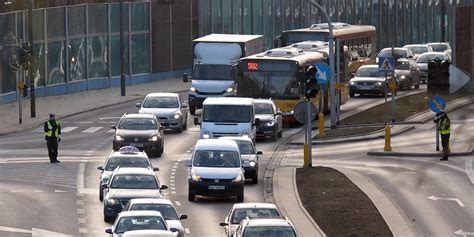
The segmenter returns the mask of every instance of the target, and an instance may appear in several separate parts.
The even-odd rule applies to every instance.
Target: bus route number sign
[[[259,66],[258,63],[253,62],[249,62],[247,65],[248,70],[252,70],[254,71],[259,70]]]

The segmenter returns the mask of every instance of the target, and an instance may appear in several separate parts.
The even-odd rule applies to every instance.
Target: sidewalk
[[[190,85],[182,82],[181,78],[173,78],[147,83],[127,86],[126,91],[126,96],[120,96],[120,88],[118,87],[96,90],[86,91],[63,95],[36,98],[36,118],[30,118],[30,99],[22,100],[23,116],[23,122],[19,125],[18,114],[18,102],[0,105],[0,135],[8,134],[33,128],[37,126],[48,118],[49,112],[54,112],[59,119],[74,115],[80,113],[114,105],[143,98],[147,94],[153,92],[175,92],[188,90]]]

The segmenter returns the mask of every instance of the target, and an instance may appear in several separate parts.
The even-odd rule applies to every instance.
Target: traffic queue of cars
[[[363,95],[371,94],[384,96],[388,93],[392,93],[396,94],[396,90],[390,90],[386,87],[392,82],[395,82],[397,89],[419,89],[421,83],[427,83],[428,77],[428,62],[437,60],[442,61],[451,61],[451,49],[449,43],[430,43],[426,44],[410,44],[403,47],[387,48],[382,49],[377,56],[377,63],[380,57],[392,57],[396,60],[393,74],[387,74],[379,69],[379,65],[364,65],[360,67],[349,82],[349,96],[353,98],[356,94]]]

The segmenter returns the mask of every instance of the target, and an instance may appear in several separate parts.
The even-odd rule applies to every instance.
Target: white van
[[[255,142],[256,134],[256,127],[260,121],[255,118],[255,112],[253,100],[252,98],[229,97],[213,97],[211,98],[207,98],[203,103],[203,109],[201,117],[201,123],[198,118],[194,119],[194,125],[200,125],[200,138],[218,138],[224,136],[247,136]]]

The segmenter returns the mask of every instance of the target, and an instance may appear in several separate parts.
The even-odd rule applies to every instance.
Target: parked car
[[[143,113],[152,114],[156,116],[160,123],[163,128],[168,129],[172,129],[176,130],[180,132],[187,129],[188,109],[188,104],[181,101],[178,93],[149,93],[145,98],[142,103],[138,103],[135,105],[139,108],[139,113]]]
[[[157,168],[153,168],[151,163],[146,153],[142,151],[140,151],[136,148],[131,146],[126,146],[121,148],[117,151],[113,151],[110,153],[103,166],[96,167],[101,171],[99,182],[99,200],[103,202],[103,185],[106,185],[114,170],[118,167],[138,167],[147,168],[149,167],[156,171],[160,170]]]
[[[248,218],[242,220],[236,230],[234,237],[260,237],[264,236],[293,237],[298,237],[297,233],[293,225],[289,220],[281,218],[271,219],[273,218],[258,219]]]
[[[152,154],[160,157],[164,150],[164,136],[163,129],[154,115],[150,114],[124,114],[119,121],[117,125],[111,127],[116,130],[113,142],[113,150],[117,150],[121,147],[126,146],[133,146],[139,149],[147,152],[147,154]]]
[[[385,78],[386,74],[379,71],[378,65],[362,65],[358,70],[354,78],[349,81],[349,93],[350,97],[355,97],[356,94],[363,95],[385,95],[386,91],[385,86],[386,88],[386,83],[390,83],[393,79],[393,76],[387,76],[387,82]],[[390,93],[390,90],[386,90]],[[394,93],[396,94],[396,89]]]
[[[420,55],[417,59],[416,63],[418,67],[420,70],[420,80],[425,83],[427,82],[428,78],[428,62],[433,61],[443,61],[448,60],[446,61],[451,61],[451,60],[450,56],[446,53],[442,52],[430,52],[428,53],[424,53]]]
[[[398,59],[400,60],[397,60],[395,69],[394,74],[399,88],[409,89],[413,87],[418,90],[420,86],[420,71],[417,66],[415,62],[412,61],[414,60]]]
[[[113,173],[107,185],[103,185],[104,191],[104,200],[103,204],[104,222],[112,222],[127,204],[129,200],[136,198],[161,198],[162,194],[161,191],[168,188],[166,185],[161,185],[158,178],[152,169],[148,168],[117,168]]]
[[[170,228],[175,228],[177,231],[179,237],[185,237],[185,231],[183,226],[181,220],[187,219],[187,215],[179,215],[171,201],[167,199],[155,198],[138,198],[136,199],[131,199],[128,203],[124,208],[124,211],[149,210],[147,211],[159,211],[165,220],[167,224]]]
[[[238,204],[234,204],[224,221],[219,224],[224,227],[224,236],[228,237],[232,237],[241,221],[247,217],[254,218],[275,218],[282,217],[280,212],[275,204],[267,203],[242,203]]]
[[[411,50],[414,55],[415,59],[416,58],[421,54],[427,52],[433,52],[433,48],[432,47],[427,45],[428,44],[411,44],[403,46],[403,48],[407,48]]]
[[[245,179],[240,152],[236,142],[230,140],[214,139],[199,139],[196,144],[191,160],[186,160],[185,165],[189,167],[188,178],[188,200],[194,202],[196,195],[213,196],[223,196],[227,197],[236,196],[238,202],[242,202],[244,198],[244,183]]]
[[[112,237],[122,237],[124,233],[129,231],[146,230],[159,230],[173,232],[177,231],[173,228],[169,228],[169,227],[160,212],[154,211],[127,211],[119,214],[117,218],[112,227],[106,228],[105,232],[114,236]]]
[[[282,137],[283,129],[283,118],[282,113],[275,104],[273,100],[263,99],[254,99],[255,112],[256,118],[260,120],[259,125],[256,132],[257,137],[263,137],[270,136],[274,142],[278,139]]]
[[[241,156],[243,163],[244,173],[245,179],[252,179],[252,183],[254,184],[258,183],[258,168],[259,170],[258,156],[263,154],[261,151],[257,151],[253,142],[250,138],[246,137],[221,137],[218,139],[223,139],[232,140],[236,142],[238,146]]]

